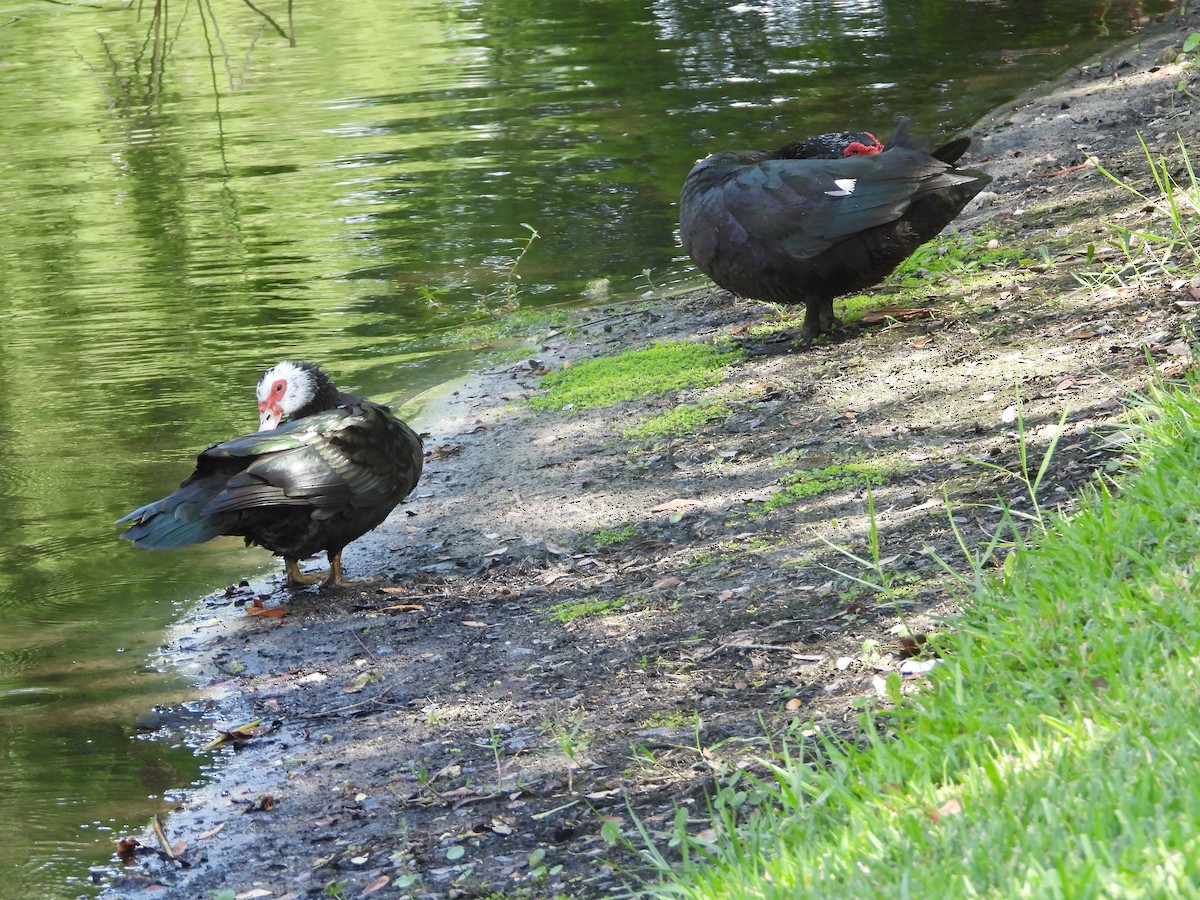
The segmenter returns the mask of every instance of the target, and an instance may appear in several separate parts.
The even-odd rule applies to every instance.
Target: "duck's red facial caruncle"
[[[852,142],[845,147],[842,154],[847,157],[852,156],[874,155],[880,153],[884,149],[882,144],[873,134],[863,132],[863,136],[870,139],[872,143],[867,143],[860,141],[856,141]]]
[[[287,392],[288,381],[281,377],[273,380],[267,387],[265,398],[260,386],[258,407],[260,414],[260,431],[274,429],[282,422],[284,411],[281,404]]]

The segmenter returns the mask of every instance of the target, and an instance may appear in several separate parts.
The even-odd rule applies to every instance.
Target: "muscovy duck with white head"
[[[366,583],[348,581],[342,578],[341,553],[347,544],[381,524],[396,505],[414,489],[422,471],[423,453],[420,437],[385,406],[339,391],[325,371],[310,363],[283,361],[264,373],[257,386],[261,430],[210,446],[199,454],[195,471],[169,496],[131,512],[118,522],[133,523],[121,536],[147,549],[173,549],[224,535],[240,536],[283,557],[289,585],[320,583],[328,587],[354,587]],[[302,574],[298,561],[322,551],[328,553],[329,573]]]

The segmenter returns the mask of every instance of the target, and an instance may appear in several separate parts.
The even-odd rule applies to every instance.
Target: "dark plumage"
[[[909,133],[904,119],[885,147],[869,132],[822,134],[773,151],[722,151],[697,162],[685,180],[680,201],[680,231],[683,245],[702,272],[733,294],[779,303],[807,305],[803,336],[809,340],[836,325],[831,301],[839,295],[868,288],[883,279],[923,243],[936,236],[991,179],[986,173],[953,165],[969,147],[969,138],[960,138],[928,153]]]
[[[170,549],[205,541],[220,535],[240,536],[284,558],[289,584],[311,584],[321,576],[301,574],[298,561],[324,550],[331,565],[322,583],[327,586],[353,586],[341,577],[341,552],[348,543],[381,524],[395,506],[414,489],[423,468],[422,440],[386,407],[339,391],[325,372],[311,364],[284,361],[264,373],[258,385],[260,431],[210,446],[199,454],[195,471],[173,494],[137,509],[118,521],[134,523],[121,535],[143,549]]]

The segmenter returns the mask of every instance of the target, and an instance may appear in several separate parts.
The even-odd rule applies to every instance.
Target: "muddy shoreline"
[[[1197,12],[1148,27],[1142,36],[983,119],[970,160],[996,177],[990,191],[957,224],[965,234],[990,229],[1040,262],[932,291],[929,317],[852,329],[808,351],[746,356],[722,385],[671,394],[668,404],[719,398],[730,413],[683,440],[643,445],[620,436],[621,427],[660,408],[658,398],[587,411],[534,411],[528,404],[547,370],[656,341],[739,336],[775,316],[767,305],[706,293],[581,312],[573,329],[538,337],[525,361],[469,377],[420,402],[411,420],[432,452],[421,485],[382,527],[346,550],[347,572],[385,574],[380,589],[329,595],[284,590],[280,576],[215,592],[177,630],[167,652],[200,687],[205,724],[185,726],[189,740],[259,719],[263,730],[216,753],[210,782],[172,798],[163,825],[180,861],[165,860],[148,832],[131,865],[113,867],[108,897],[195,898],[226,890],[241,898],[351,897],[604,896],[629,888],[644,871],[636,849],[635,815],[648,830],[669,828],[681,803],[701,829],[705,792],[788,730],[818,729],[854,740],[857,706],[876,701],[876,680],[902,663],[895,625],[931,629],[964,600],[939,579],[930,553],[956,553],[948,515],[974,540],[987,535],[999,516],[995,502],[1028,503],[1018,483],[971,460],[1014,467],[1022,434],[1034,452],[1046,447],[1067,411],[1042,503],[1065,503],[1112,459],[1124,399],[1157,373],[1171,377],[1189,365],[1199,285],[1179,279],[1085,289],[1069,273],[1104,262],[1105,222],[1149,215],[1086,160],[1150,186],[1137,135],[1169,157],[1179,134],[1200,133],[1200,105],[1176,88],[1198,79],[1178,50],[1200,23]],[[766,513],[758,510],[791,468],[820,468],[850,460],[886,461],[886,478],[873,491],[884,558],[905,599],[883,604],[834,571],[851,567],[829,544],[866,552],[866,492],[850,486]],[[284,615],[248,615],[256,599]],[[1088,243],[1102,249],[1097,262],[1083,263]],[[1011,412],[1019,388],[1021,432]]]

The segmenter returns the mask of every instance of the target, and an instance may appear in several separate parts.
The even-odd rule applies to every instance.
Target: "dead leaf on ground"
[[[446,443],[426,452],[425,458],[428,462],[434,460],[457,453],[461,448],[457,445]]]
[[[265,812],[271,811],[276,807],[276,799],[271,794],[263,794],[256,801],[250,802],[243,811],[244,813]]]
[[[258,719],[244,725],[228,730],[218,729],[218,737],[206,745],[204,749],[212,749],[228,742],[232,741],[235,745],[261,736],[271,732],[277,727],[277,723],[263,725],[263,719]]]
[[[361,891],[361,895],[365,895],[373,893],[387,886],[390,882],[390,877],[385,875],[380,875],[367,884]]]
[[[245,606],[246,614],[253,616],[276,617],[286,615],[286,610],[281,607],[264,607],[262,598],[255,598],[250,605]]]
[[[905,634],[900,636],[899,641],[900,646],[898,654],[899,658],[906,659],[919,655],[925,651],[927,642],[927,635],[920,633],[912,635]]]
[[[344,693],[356,693],[362,691],[366,686],[383,680],[383,674],[377,670],[373,669],[362,672],[356,676],[344,690]]]
[[[468,432],[473,434],[488,431],[498,426],[493,423],[487,423],[479,422]]]
[[[652,513],[671,511],[686,510],[698,505],[698,501],[691,499],[681,498],[677,498],[672,500],[661,503],[651,508]]]
[[[381,608],[379,612],[424,611],[424,606],[420,604],[396,604]]]
[[[135,838],[124,838],[117,842],[116,854],[121,863],[128,865],[134,863],[137,849],[142,846]]]
[[[205,840],[216,835],[225,827],[226,823],[223,822],[215,826],[196,836],[195,840]]]

